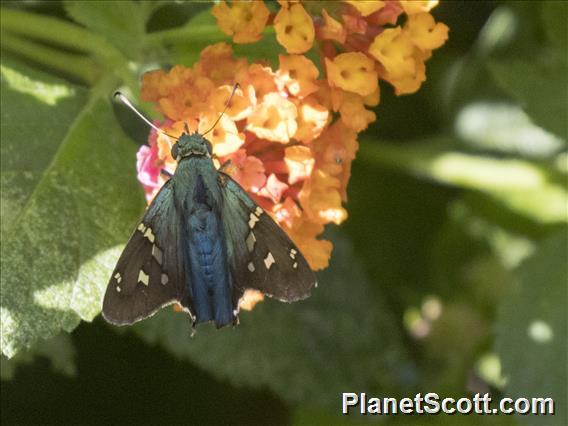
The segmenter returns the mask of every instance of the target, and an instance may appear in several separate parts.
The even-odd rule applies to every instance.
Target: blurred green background
[[[184,2],[47,2],[2,2],[1,64],[2,308],[1,420],[3,424],[330,424],[364,424],[376,421],[398,424],[566,424],[567,378],[567,193],[568,19],[566,2],[441,2],[432,14],[450,27],[450,39],[427,64],[427,81],[417,94],[398,98],[383,82],[377,122],[363,134],[349,189],[348,222],[327,232],[335,246],[330,268],[319,274],[320,286],[310,300],[289,306],[269,300],[241,316],[241,327],[218,331],[204,325],[192,339],[188,318],[168,310],[129,329],[115,329],[98,318],[98,301],[120,249],[144,207],[144,197],[135,178],[135,151],[149,131],[134,115],[110,102],[110,94],[120,85],[136,100],[139,75],[147,70],[178,63],[190,65],[205,45],[225,39],[207,12],[211,4]],[[420,391],[455,397],[491,392],[494,397],[554,397],[557,411],[555,417],[513,416],[345,417],[340,415],[342,391],[385,396],[411,396]],[[238,55],[275,61],[280,50],[269,33],[262,43],[235,47]]]

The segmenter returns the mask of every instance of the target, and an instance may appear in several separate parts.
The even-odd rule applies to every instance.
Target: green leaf
[[[561,1],[547,1],[542,3],[542,16],[543,26],[550,43],[558,47],[565,56],[568,49],[568,3]]]
[[[191,324],[188,316],[165,309],[153,318],[134,325],[134,329],[145,341],[161,344],[177,356],[189,359],[215,376],[239,385],[266,386],[290,401],[336,406],[338,395],[347,389],[365,389],[370,391],[379,384],[385,390],[403,374],[405,359],[393,319],[380,295],[372,294],[366,278],[354,257],[349,244],[344,238],[334,238],[334,255],[330,267],[318,275],[319,285],[308,300],[289,305],[270,299],[258,304],[252,312],[242,312],[240,316],[241,324],[233,329],[216,330],[211,326],[200,326],[194,338],[189,338]]]
[[[515,272],[516,282],[510,293],[505,296],[501,304],[496,325],[496,351],[501,357],[503,372],[508,379],[506,391],[510,397],[552,397],[555,401],[555,416],[530,416],[530,424],[566,424],[567,416],[566,406],[567,396],[566,390],[567,374],[567,342],[566,285],[568,278],[568,268],[566,258],[568,247],[568,228],[562,231],[543,242],[533,256],[525,261]]]
[[[563,140],[533,124],[528,116],[518,106],[508,103],[486,102],[475,102],[467,105],[459,112],[454,124],[455,130],[463,141],[479,150],[490,150],[502,153],[513,154],[524,157],[541,158],[549,158],[558,153],[564,146]]]
[[[568,81],[566,77],[568,70],[567,62],[551,56],[548,60],[543,59],[529,62],[522,60],[501,61],[495,60],[487,64],[497,84],[519,102],[536,124],[554,133],[567,141],[568,137],[567,119],[568,115]]]
[[[65,11],[76,21],[102,36],[117,47],[130,58],[138,58],[145,33],[145,25],[150,10],[146,6],[146,2],[139,2],[127,1],[113,2],[110,6],[107,1],[84,1],[70,0],[64,2]]]
[[[372,164],[379,164],[399,169],[447,184],[477,191],[489,197],[496,202],[539,224],[567,223],[566,208],[568,194],[561,177],[537,164],[517,159],[495,158],[455,151],[453,139],[440,137],[436,139],[418,141],[412,144],[376,143],[369,141],[361,145],[360,154],[362,160]]]
[[[60,80],[32,71],[3,57],[2,71],[1,200],[2,204],[1,249],[2,281],[0,307],[2,325],[1,348],[4,355],[10,357],[23,348],[31,346],[39,339],[54,336],[62,330],[71,331],[81,319],[90,320],[100,311],[102,292],[114,261],[142,209],[143,199],[134,174],[135,148],[121,133],[106,97],[112,90],[112,85],[96,87],[91,93]]]
[[[60,334],[50,339],[39,341],[32,350],[26,351],[22,351],[12,358],[8,359],[2,355],[0,359],[0,378],[3,380],[9,380],[13,379],[19,366],[31,364],[36,358],[40,357],[47,358],[50,362],[52,368],[55,372],[59,372],[67,376],[76,376],[76,370],[75,360],[76,352],[71,337],[67,334]]]

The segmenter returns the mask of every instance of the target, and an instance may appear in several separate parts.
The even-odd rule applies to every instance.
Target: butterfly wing
[[[106,320],[117,325],[128,325],[152,315],[164,306],[178,301],[191,313],[187,290],[183,251],[180,239],[182,235],[181,220],[177,212],[173,196],[172,179],[170,179],[155,197],[138,226],[130,238],[113,272],[104,297],[103,306],[103,315]]]
[[[316,285],[315,275],[296,246],[272,218],[249,197],[245,190],[226,174],[219,172],[224,201],[223,212],[224,226],[230,266],[235,288],[242,290],[249,288],[258,290],[267,295],[286,302],[291,302],[303,299],[309,296],[312,288]]]

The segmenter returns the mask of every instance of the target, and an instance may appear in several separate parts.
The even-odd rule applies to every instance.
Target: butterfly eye
[[[178,143],[176,143],[172,146],[171,150],[171,154],[172,158],[177,159],[179,152]]]

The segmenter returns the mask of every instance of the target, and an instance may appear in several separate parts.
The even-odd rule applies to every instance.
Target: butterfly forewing
[[[227,175],[219,173],[223,190],[224,206],[223,214],[225,218],[224,224],[234,285],[238,288],[243,289],[250,288],[258,290],[271,297],[284,301],[290,302],[303,299],[309,296],[312,288],[316,285],[316,279],[307,262],[296,246],[285,233],[263,209],[258,206],[238,184]]]
[[[103,314],[106,320],[117,325],[131,324],[151,315],[164,306],[178,301],[189,308],[186,293],[186,282],[180,237],[181,224],[176,215],[170,181],[168,181],[157,195],[129,240],[110,279],[103,302]]]

